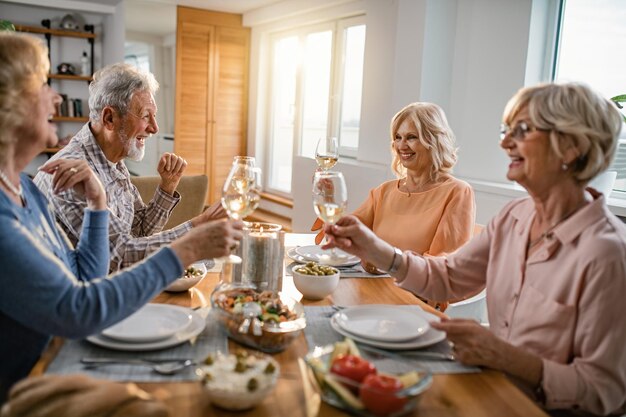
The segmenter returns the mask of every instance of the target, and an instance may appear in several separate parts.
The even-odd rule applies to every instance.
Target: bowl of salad
[[[230,285],[216,289],[211,298],[211,305],[218,319],[225,329],[230,338],[242,344],[268,353],[279,352],[285,349],[302,331],[306,325],[303,305],[288,295],[271,291],[258,291],[253,288]]]

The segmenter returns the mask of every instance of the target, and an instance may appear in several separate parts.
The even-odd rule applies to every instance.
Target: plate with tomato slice
[[[342,327],[339,321],[339,316],[344,311],[339,311],[332,316],[330,320],[331,327],[338,333],[355,341],[363,344],[389,350],[405,350],[416,349],[430,346],[446,339],[446,333],[429,327],[425,332],[417,337],[406,340],[394,342],[378,340],[359,336],[348,331]],[[411,311],[415,312],[428,322],[433,321],[439,321],[438,317],[430,313],[416,309]]]

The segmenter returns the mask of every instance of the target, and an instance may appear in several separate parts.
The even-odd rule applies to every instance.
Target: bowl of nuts
[[[188,290],[197,284],[206,276],[207,272],[207,266],[203,263],[195,263],[185,269],[184,275],[173,282],[165,289],[165,291],[172,292],[180,292]]]
[[[293,267],[292,272],[294,283],[297,289],[302,293],[303,297],[312,300],[318,300],[322,299],[333,292],[338,285],[340,276],[339,270],[333,267],[327,265],[323,265],[313,262],[309,262],[302,265],[297,265]]]

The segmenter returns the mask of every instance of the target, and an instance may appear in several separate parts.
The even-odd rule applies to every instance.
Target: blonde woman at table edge
[[[58,160],[39,168],[51,175],[57,192],[71,188],[87,197],[88,207],[80,241],[75,249],[70,246],[66,237],[56,224],[45,198],[26,174],[19,174],[45,148],[55,146],[58,140],[55,126],[50,122],[61,97],[46,83],[49,66],[46,48],[40,40],[28,35],[0,31],[0,257],[2,261],[0,304],[0,357],[4,358],[0,364],[0,403],[4,400],[10,385],[28,374],[53,335],[71,338],[81,338],[97,333],[128,316],[149,301],[183,273],[184,267],[198,260],[224,256],[241,237],[242,223],[223,220],[209,223],[190,232],[135,266],[107,277],[109,262],[108,235],[108,214],[106,210],[106,197],[102,185],[84,160]]]
[[[455,251],[470,239],[474,228],[475,214],[474,194],[471,186],[464,181],[454,178],[450,173],[457,160],[454,135],[448,123],[444,111],[436,103],[416,102],[406,106],[394,115],[390,124],[390,145],[393,158],[391,166],[398,179],[386,182],[371,190],[367,199],[353,213],[380,238],[402,250],[409,250],[422,255],[441,256]],[[447,302],[423,300],[439,310],[445,311]],[[382,273],[376,268],[363,261],[365,269],[371,273]]]
[[[325,231],[330,240],[326,247],[337,247],[367,260],[377,267],[391,272],[400,287],[432,299],[460,298],[486,285],[490,329],[486,329],[473,320],[445,319],[431,326],[446,332],[458,359],[463,363],[488,367],[505,372],[530,395],[547,409],[564,414],[595,415],[623,414],[626,410],[626,328],[622,323],[626,315],[626,226],[607,209],[604,196],[586,185],[590,180],[609,166],[613,158],[622,124],[621,116],[613,104],[581,83],[541,85],[522,89],[510,100],[505,109],[500,145],[510,158],[507,179],[516,181],[528,191],[529,197],[512,201],[489,223],[485,230],[456,252],[444,257],[422,257],[409,252],[403,253],[377,237],[354,216],[347,216]]]

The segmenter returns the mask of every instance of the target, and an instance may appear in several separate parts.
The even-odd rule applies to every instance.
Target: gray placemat
[[[388,274],[377,275],[366,272],[363,268],[361,264],[357,264],[350,267],[336,267],[340,272],[340,278],[387,278],[391,276]],[[294,261],[289,263],[285,267],[285,275],[292,276],[292,269],[294,266],[301,265],[300,263]]]
[[[322,346],[334,343],[343,340],[344,336],[334,331],[331,326],[330,322],[330,318],[337,310],[331,306],[305,306],[305,313],[307,324],[305,330],[305,334],[309,349],[311,349],[315,346]],[[402,354],[402,351],[390,351],[391,354],[401,356],[405,360],[415,364],[436,374],[470,373],[481,372],[480,368],[471,366],[467,366],[455,361],[433,360],[424,360],[406,356]],[[449,341],[445,340],[434,345],[418,350],[423,351],[450,353]],[[402,308],[419,309],[419,306],[402,306]]]
[[[152,359],[170,359],[189,358],[198,363],[202,362],[209,353],[219,351],[228,353],[227,335],[209,309],[197,310],[206,320],[206,328],[194,339],[193,344],[189,341],[177,346],[160,350],[136,352],[125,352],[103,348],[92,344],[85,340],[66,340],[59,353],[47,369],[47,374],[67,374],[80,373],[99,378],[122,381],[155,382],[187,381],[196,379],[195,366],[191,366],[182,371],[170,376],[157,374],[148,366],[119,364],[94,367],[88,367],[80,362],[82,357],[129,359],[141,358]]]

